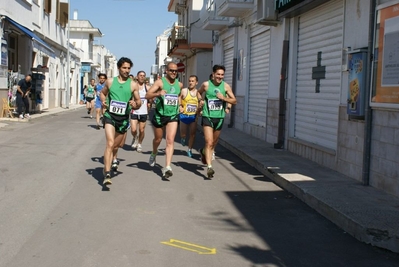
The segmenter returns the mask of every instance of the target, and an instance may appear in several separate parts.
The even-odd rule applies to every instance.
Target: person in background
[[[31,74],[29,74],[25,76],[25,78],[20,80],[17,85],[16,100],[17,107],[20,120],[21,119],[27,118],[29,119],[30,118],[29,109],[29,101],[28,97],[31,89],[31,81],[32,77]],[[25,108],[25,115],[23,115],[23,108]]]
[[[99,82],[95,87],[97,96],[95,101],[96,115],[96,120],[97,124],[96,128],[99,130],[103,124],[99,122],[102,120],[104,112],[104,110],[102,107],[102,105],[100,97],[100,93],[105,84],[105,82],[107,79],[107,75],[103,73],[98,74]]]
[[[202,123],[205,142],[205,149],[200,149],[200,153],[202,162],[207,164],[207,174],[208,178],[212,178],[215,172],[212,166],[212,154],[218,142],[221,130],[223,126],[225,114],[228,108],[227,104],[236,104],[236,98],[229,84],[224,81],[225,66],[221,65],[213,65],[213,75],[212,80],[206,81],[202,84],[198,91],[200,95],[204,95],[203,100],[200,101],[200,106],[202,109]]]
[[[137,152],[142,153],[142,144],[145,134],[145,128],[148,115],[148,111],[150,107],[150,102],[145,97],[148,89],[145,83],[146,75],[145,71],[139,71],[137,74],[137,81],[139,88],[139,94],[141,99],[142,105],[139,109],[131,111],[130,118],[131,131],[133,138],[131,145],[132,149],[136,149]],[[137,135],[137,128],[138,128],[139,132]]]
[[[199,101],[201,97],[198,93],[196,87],[198,83],[198,77],[195,75],[190,75],[188,83],[188,88],[183,88],[181,92],[180,99],[180,116],[179,114],[180,121],[180,134],[182,147],[186,145],[186,139],[187,129],[189,129],[189,135],[187,155],[188,157],[192,157],[192,149],[195,139],[196,132],[197,126],[197,116]]]
[[[95,90],[95,80],[93,79],[91,79],[90,84],[86,89],[84,92],[86,100],[87,115],[88,114],[89,114],[91,119],[93,118],[92,113],[93,115],[94,109],[94,100],[96,95]]]
[[[162,178],[166,180],[173,175],[171,164],[174,151],[174,140],[177,132],[179,115],[180,93],[183,85],[176,77],[178,72],[176,63],[172,62],[169,62],[166,67],[166,76],[155,81],[145,96],[147,100],[155,99],[155,111],[151,122],[154,130],[153,148],[149,160],[149,164],[152,168],[156,163],[156,157],[158,152],[158,148],[162,140],[164,131],[166,132],[165,137],[166,141],[165,158],[165,166],[162,170]]]

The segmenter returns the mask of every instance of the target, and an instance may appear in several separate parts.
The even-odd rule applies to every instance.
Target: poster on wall
[[[2,38],[1,41],[1,65],[6,66],[8,66],[8,49],[7,42],[6,40]]]
[[[375,89],[372,96],[372,102],[377,103],[384,103],[399,104],[399,4],[395,4],[378,10],[379,14],[378,15],[379,21],[377,21],[377,29],[379,29],[376,36],[375,50],[377,59],[377,68],[375,76],[376,81],[375,84]]]

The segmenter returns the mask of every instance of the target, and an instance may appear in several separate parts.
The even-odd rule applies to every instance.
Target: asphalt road
[[[206,170],[200,162],[197,150],[192,159],[187,157],[177,138],[172,166],[174,174],[169,181],[162,181],[160,168],[164,165],[163,149],[166,141],[161,144],[156,166],[152,168],[148,164],[152,140],[152,129],[148,124],[142,154],[130,150],[131,135],[127,140],[125,147],[118,152],[121,163],[110,190],[102,187],[102,157],[105,145],[104,131],[94,129],[95,121],[88,118],[83,108],[36,119],[26,123],[11,123],[0,130],[0,266],[4,267],[23,266],[35,267],[72,266],[137,266],[141,267],[168,266],[280,266],[300,267],[305,266],[399,266],[399,256],[357,241],[303,203],[268,180],[252,167],[219,146],[214,164],[216,174],[212,180],[205,179]],[[204,139],[198,134],[195,148],[199,149]]]

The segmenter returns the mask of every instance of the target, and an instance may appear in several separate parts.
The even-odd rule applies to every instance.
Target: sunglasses
[[[171,70],[173,69],[168,70],[173,73],[177,73],[179,71],[175,69]]]

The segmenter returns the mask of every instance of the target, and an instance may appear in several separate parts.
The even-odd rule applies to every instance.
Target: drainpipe
[[[364,147],[362,173],[362,185],[369,186],[370,170],[370,165],[371,143],[372,119],[372,110],[369,103],[370,99],[371,86],[371,78],[373,57],[373,41],[375,21],[376,1],[378,0],[370,0],[369,28],[368,37],[368,53],[369,61],[367,65],[366,74],[367,79],[366,83],[369,87],[365,94],[365,101],[366,99],[365,108],[365,117],[364,140]]]
[[[278,131],[278,143],[275,143],[274,146],[275,149],[282,149],[284,146],[285,124],[286,104],[285,100],[286,82],[286,77],[288,61],[289,44],[289,40],[284,40],[283,43],[282,57],[282,61],[280,77],[279,100],[279,108]]]
[[[232,82],[232,86],[231,84],[232,90],[234,95],[236,95],[236,86],[237,68],[237,59],[238,58],[234,57],[233,62],[233,69],[232,78],[233,76]],[[233,128],[235,119],[235,110],[234,106],[236,105],[232,105],[230,112],[230,123],[228,124],[228,128]]]

